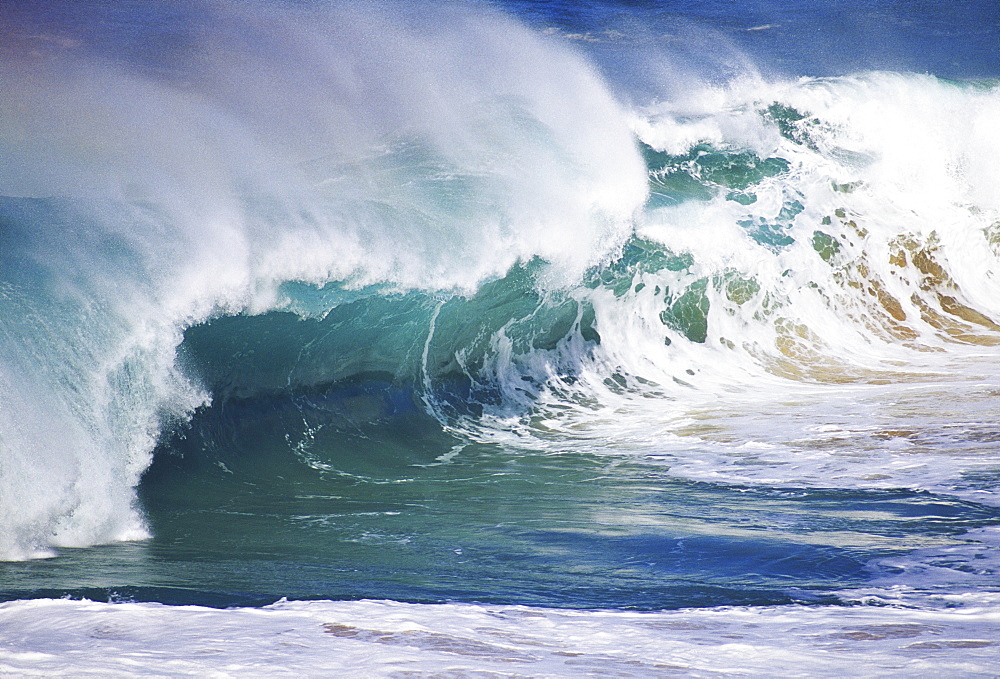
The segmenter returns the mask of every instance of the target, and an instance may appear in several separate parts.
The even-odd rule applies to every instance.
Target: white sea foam
[[[692,609],[667,612],[587,611],[454,604],[420,605],[381,601],[337,602],[281,602],[263,608],[222,610],[152,604],[46,600],[0,604],[0,672],[21,676],[76,675],[172,677],[187,676],[497,677],[656,676],[922,676],[946,674],[965,677],[993,676],[1000,654],[1000,606],[995,595],[979,595],[949,602],[962,608],[927,610],[871,606]]]
[[[750,151],[789,160],[788,170],[750,187],[756,200],[748,205],[728,199],[723,188],[714,199],[649,210],[637,234],[692,259],[681,270],[635,271],[619,291],[601,287],[577,295],[593,305],[602,345],[585,358],[572,384],[561,381],[558,351],[517,359],[528,374],[547,376],[549,387],[529,420],[519,421],[516,413],[500,408],[487,438],[549,450],[644,455],[683,477],[722,482],[850,487],[911,487],[996,502],[990,482],[970,483],[967,477],[995,478],[998,470],[992,451],[998,380],[993,348],[998,341],[997,231],[1000,226],[995,160],[1000,154],[1000,136],[982,128],[982,118],[1000,115],[1000,90],[945,82],[923,75],[876,73],[849,77],[781,83],[742,82],[644,112],[634,126],[641,137],[656,148],[678,153],[699,141],[728,152]],[[699,282],[703,283],[707,333],[703,343],[693,342],[661,319],[670,305]],[[795,203],[802,209],[783,226],[794,244],[757,242],[741,223],[773,222],[784,206]],[[799,142],[786,138],[764,110],[776,102],[806,116],[795,123]],[[816,234],[838,240],[837,251],[821,257]],[[499,380],[512,371],[498,366]]]

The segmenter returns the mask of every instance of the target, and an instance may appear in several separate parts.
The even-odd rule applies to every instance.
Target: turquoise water
[[[360,455],[360,431],[316,437],[314,463],[336,468],[319,474],[287,459],[287,444],[273,436],[275,417],[256,410],[251,422],[228,431],[232,447],[216,460],[173,460],[154,464],[141,489],[155,538],[148,542],[71,551],[46,563],[30,562],[7,566],[5,582],[12,596],[64,595],[161,601],[174,604],[257,605],[278,598],[384,598],[422,602],[467,601],[517,603],[563,607],[657,609],[696,606],[834,602],[833,593],[890,576],[899,569],[871,565],[877,559],[906,554],[920,546],[960,543],[966,531],[999,523],[1000,509],[920,491],[775,488],[680,481],[646,464],[586,454],[550,456],[486,445],[469,445],[447,464],[434,463],[433,455],[451,443],[427,423],[393,421],[389,434],[368,433]],[[239,408],[234,417],[245,422],[247,411]]]

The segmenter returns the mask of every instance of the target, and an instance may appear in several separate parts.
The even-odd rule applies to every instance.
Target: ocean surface
[[[1000,9],[995,2],[801,1],[388,2],[11,2],[0,7],[0,675],[23,676],[657,677],[662,676],[996,676],[1000,661]]]

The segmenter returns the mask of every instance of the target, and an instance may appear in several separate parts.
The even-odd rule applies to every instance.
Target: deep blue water
[[[596,39],[624,48],[642,45],[639,51],[652,49],[670,58],[677,58],[687,67],[722,70],[736,66],[733,61],[745,55],[766,74],[834,76],[857,71],[878,70],[924,72],[948,78],[995,78],[1000,65],[996,47],[1000,21],[1000,8],[985,0],[953,5],[931,1],[907,2],[877,0],[873,2],[745,2],[506,2],[501,4],[535,25],[559,28],[571,33],[589,33]]]

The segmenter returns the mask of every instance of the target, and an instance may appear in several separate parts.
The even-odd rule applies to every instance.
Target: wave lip
[[[8,123],[0,133],[0,237],[4,241],[0,286],[6,305],[0,315],[7,341],[0,386],[7,405],[0,423],[3,559],[51,553],[52,548],[135,538],[145,534],[133,491],[160,435],[210,398],[178,364],[176,353],[185,329],[214,317],[296,307],[283,284],[340,284],[349,291],[378,285],[389,291],[470,292],[520,261],[544,256],[554,279],[576,280],[625,238],[646,191],[643,169],[622,111],[597,75],[577,54],[496,14],[453,7],[407,13],[384,7],[334,7],[279,13],[276,8],[225,3],[195,4],[160,22],[163,51],[135,52],[136,16],[123,8],[81,17],[75,4],[5,8],[5,32],[32,49],[2,52],[0,114]]]

